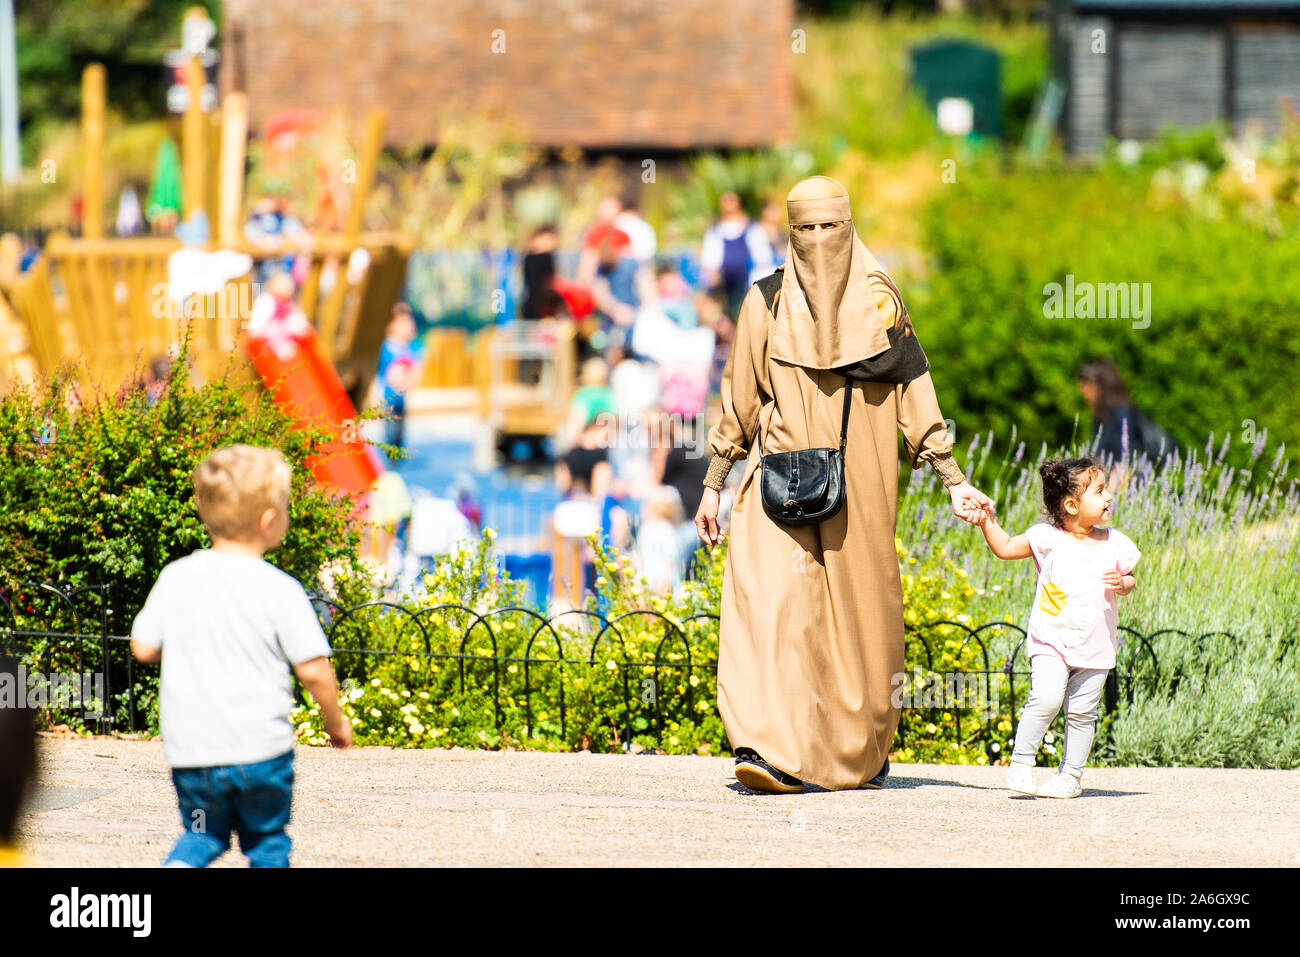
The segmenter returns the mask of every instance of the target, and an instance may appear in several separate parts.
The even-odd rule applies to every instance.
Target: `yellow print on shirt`
[[[1044,583],[1040,593],[1039,602],[1039,609],[1047,614],[1054,616],[1060,615],[1064,608],[1066,601],[1066,593],[1050,581]]]

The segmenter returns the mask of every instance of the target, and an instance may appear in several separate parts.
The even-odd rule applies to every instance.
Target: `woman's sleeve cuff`
[[[951,487],[967,480],[950,452],[929,459],[929,463],[941,479],[945,487]]]
[[[703,482],[703,486],[717,490],[721,490],[734,462],[726,457],[715,453],[711,459]]]

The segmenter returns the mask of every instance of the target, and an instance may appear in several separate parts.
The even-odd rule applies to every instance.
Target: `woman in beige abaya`
[[[895,549],[898,461],[897,429],[902,431],[909,466],[932,466],[950,492],[955,514],[972,521],[990,500],[969,485],[956,463],[925,358],[895,286],[853,230],[848,192],[837,181],[816,175],[797,184],[788,195],[789,243],[785,268],[752,285],[743,303],[721,385],[722,419],[709,432],[712,460],[695,524],[705,543],[718,543],[718,492],[734,462],[746,461],[731,519],[720,614],[718,705],[736,760],[735,777],[750,789],[773,792],[801,791],[805,783],[832,789],[879,787],[900,715],[892,700],[894,676],[904,672],[904,628],[900,574]],[[844,459],[845,501],[839,512],[820,524],[790,526],[776,522],[762,509],[758,454],[751,454],[759,426],[764,453],[838,446],[845,388],[852,389]]]

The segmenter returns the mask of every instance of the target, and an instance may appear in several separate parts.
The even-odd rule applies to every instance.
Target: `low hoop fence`
[[[522,605],[479,610],[455,603],[412,607],[380,600],[346,607],[318,595],[312,599],[333,652],[333,663],[345,688],[361,687],[394,662],[405,663],[407,676],[438,674],[442,696],[478,702],[498,728],[507,722],[521,729],[523,742],[543,735],[564,740],[596,721],[626,749],[638,740],[660,747],[674,726],[715,710],[718,614],[705,610],[676,619],[648,609],[608,615],[581,608],[550,615]],[[21,660],[30,694],[50,725],[72,722],[97,733],[136,733],[156,728],[157,667],[136,663],[130,654],[128,608],[133,615],[141,596],[116,595],[111,585],[95,585],[66,590],[47,584],[28,583],[0,595],[0,650]],[[956,745],[981,749],[992,761],[1004,756],[1030,685],[1025,629],[1011,622],[937,621],[906,629],[905,669],[891,681],[896,705],[902,709],[895,749],[934,735],[947,735]],[[1180,677],[1162,681],[1155,642],[1172,635],[1196,646],[1223,634],[1196,636],[1172,628],[1145,635],[1121,626],[1117,662],[1107,679],[1098,742],[1104,748],[1106,722],[1133,702],[1138,689],[1173,691]]]

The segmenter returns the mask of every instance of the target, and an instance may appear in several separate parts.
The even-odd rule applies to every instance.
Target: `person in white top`
[[[1040,468],[1045,509],[1051,521],[1037,524],[1013,538],[1000,528],[989,505],[978,522],[993,553],[1004,560],[1033,558],[1038,570],[1035,598],[1028,625],[1026,647],[1031,663],[1031,691],[1019,723],[1007,777],[1007,787],[1016,792],[1056,798],[1072,798],[1081,794],[1081,777],[1094,735],[1098,706],[1108,671],[1115,666],[1117,645],[1117,597],[1130,593],[1137,583],[1132,572],[1141,554],[1135,544],[1119,530],[1102,526],[1111,518],[1112,496],[1106,486],[1106,475],[1096,459],[1084,458],[1045,461]],[[1039,788],[1032,773],[1039,744],[1064,703],[1067,714],[1063,754],[1057,774]]]
[[[634,202],[624,200],[622,210],[613,219],[614,226],[627,236],[631,245],[630,252],[639,264],[653,264],[657,251],[657,236],[654,228],[641,217],[639,210]]]
[[[131,628],[131,653],[144,664],[161,663],[159,703],[161,735],[178,797],[183,830],[163,866],[205,867],[228,849],[233,832],[251,866],[288,867],[291,842],[285,831],[291,807],[295,734],[288,717],[294,703],[290,668],[319,704],[331,744],[338,749],[351,746],[352,730],[339,705],[330,648],[303,585],[262,559],[265,552],[277,547],[287,531],[291,468],[278,450],[237,444],[214,451],[193,471],[196,508],[214,544],[164,566]]]

